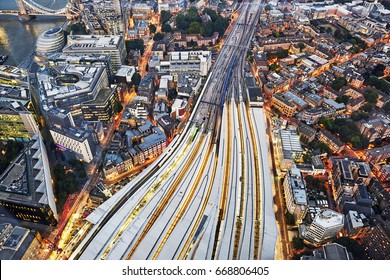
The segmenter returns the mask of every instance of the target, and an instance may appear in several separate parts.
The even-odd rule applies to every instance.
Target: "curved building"
[[[65,42],[65,37],[63,29],[60,27],[56,27],[49,29],[44,32],[38,37],[36,45],[36,60],[39,61],[43,61],[49,55],[53,53],[61,51],[64,46]]]

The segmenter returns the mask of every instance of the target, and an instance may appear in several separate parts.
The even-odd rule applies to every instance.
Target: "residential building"
[[[93,142],[93,138],[91,133],[83,130],[74,128],[72,127],[68,128],[53,126],[50,130],[51,135],[55,144],[61,148],[70,151],[74,153],[75,157],[88,163],[92,161],[94,157],[95,149],[95,145]]]
[[[368,120],[362,120],[358,122],[358,126],[360,130],[361,133],[368,138],[370,142],[373,142],[377,140],[389,138],[390,136],[390,118],[387,116],[382,114],[378,114],[378,115],[372,117]]]
[[[147,119],[148,114],[148,109],[146,105],[140,102],[131,102],[130,104],[126,106],[124,113],[124,115],[128,112],[132,115],[137,118],[140,118]]]
[[[272,96],[272,106],[274,107],[287,117],[291,117],[295,115],[297,108],[294,104],[290,102],[290,100],[280,93],[276,93],[276,94]]]
[[[284,184],[283,182],[286,205],[288,212],[294,216],[296,224],[301,224],[308,210],[308,198],[307,198],[305,182],[301,173],[299,169],[294,165],[293,165],[291,169],[287,172],[284,178]]]
[[[186,100],[177,98],[174,102],[171,107],[172,110],[170,115],[172,119],[177,120],[175,119],[181,120],[184,116],[187,110],[187,102]]]
[[[132,80],[132,78],[136,71],[134,66],[132,66],[122,65],[121,67],[116,73],[115,77],[116,83],[125,84],[130,84]]]
[[[384,146],[366,150],[366,153],[365,153],[367,160],[368,161],[372,164],[374,165],[380,162],[386,162],[386,160],[390,158],[390,144]]]
[[[330,148],[333,153],[338,153],[342,150],[344,149],[344,143],[326,129],[321,129],[321,131],[317,134],[319,135],[318,140],[326,144]]]
[[[382,182],[389,182],[390,180],[390,164],[385,164],[381,166],[379,174],[380,175],[379,178],[381,181]]]
[[[45,145],[44,145],[42,136],[39,132],[32,137],[27,145],[0,176],[0,205],[5,208],[18,219],[37,223],[41,223],[51,225],[56,225],[58,218],[49,163]]]
[[[308,125],[302,122],[299,122],[298,125],[298,131],[299,135],[304,142],[308,143],[314,140],[317,132],[315,131],[317,130]]]

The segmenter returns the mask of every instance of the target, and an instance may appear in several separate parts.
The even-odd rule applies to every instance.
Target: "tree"
[[[269,4],[265,6],[265,10],[268,11],[272,10],[272,6]]]
[[[306,48],[306,46],[303,42],[299,42],[297,45],[300,50],[301,51]]]
[[[153,38],[154,41],[159,41],[163,39],[164,37],[165,36],[161,33],[156,33]]]
[[[349,96],[345,95],[343,95],[338,97],[337,97],[335,101],[339,103],[344,103],[346,105],[349,99]]]
[[[149,26],[149,30],[150,34],[154,34],[155,33],[157,29],[155,25],[151,24]]]
[[[296,250],[302,250],[305,246],[302,238],[295,236],[294,236],[292,241],[293,245],[293,248]]]
[[[204,32],[204,28],[199,24],[201,23],[196,22],[192,22],[190,25],[189,29],[186,31],[190,34],[199,34],[203,36]]]
[[[338,91],[347,84],[347,80],[343,77],[338,77],[332,82],[331,86],[334,90]]]
[[[383,109],[386,113],[390,113],[390,102],[388,102],[384,105]]]
[[[383,79],[378,79],[378,78],[374,76],[369,76],[364,82],[365,86],[366,85],[372,86],[388,94],[390,94],[390,83]]]
[[[359,112],[353,112],[351,115],[351,119],[355,121],[358,121],[363,119],[367,119],[369,118],[369,114],[365,113],[367,112],[361,111],[357,111]]]
[[[170,25],[168,24],[163,24],[161,30],[162,32],[167,33],[172,32],[172,29]]]
[[[177,92],[176,88],[171,88],[170,90],[169,88],[168,95],[169,96],[167,96],[169,100],[174,100],[177,96]]]
[[[371,104],[375,104],[377,103],[378,95],[375,91],[370,90],[366,90],[368,91],[364,94],[364,97],[367,102]]]
[[[77,22],[75,23],[67,26],[66,31],[67,33],[71,33],[73,35],[84,35],[88,34],[85,24],[81,22]]]
[[[118,100],[116,100],[113,106],[113,113],[116,114],[120,113],[122,111],[123,107],[120,101]]]
[[[367,103],[362,106],[362,110],[367,113],[371,112],[373,109],[373,105],[371,103]]]
[[[137,88],[139,85],[141,81],[141,75],[138,73],[134,73],[134,75],[132,77],[131,81],[133,85]]]
[[[288,51],[286,50],[278,50],[276,53],[277,57],[280,59],[282,59],[288,57]]]
[[[139,50],[141,54],[141,56],[144,52],[144,48],[145,48],[143,39],[137,39],[133,40],[126,40],[125,43],[126,49],[128,53],[131,50]]]
[[[204,14],[208,14],[210,17],[212,22],[215,22],[218,18],[219,15],[218,15],[216,11],[209,8],[204,8],[203,13],[202,11],[203,16]]]
[[[374,68],[371,73],[375,76],[378,77],[382,77],[384,75],[385,65],[381,64],[377,64]]]
[[[285,34],[282,32],[273,32],[272,35],[277,38],[281,37],[285,37]]]
[[[295,224],[295,219],[293,215],[287,211],[286,211],[285,215],[286,223],[287,225],[294,226]]]
[[[167,11],[163,10],[162,12],[161,10],[161,24],[163,25],[165,24],[171,19],[172,15],[169,11]]]
[[[330,118],[326,117],[320,117],[319,120],[319,124],[322,124],[327,130],[332,131],[334,130],[334,120]]]

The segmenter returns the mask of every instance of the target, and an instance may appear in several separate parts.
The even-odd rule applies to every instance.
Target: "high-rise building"
[[[54,75],[50,75],[46,73],[39,73],[38,76],[40,100],[43,111],[49,111],[51,108],[56,107],[71,111],[72,115],[81,114],[80,105],[83,102],[95,99],[101,89],[108,87],[109,83],[107,73],[103,66],[69,64],[61,67],[55,67],[49,68]]]
[[[49,55],[53,53],[61,51],[64,46],[65,42],[65,37],[63,29],[60,27],[55,27],[47,30],[42,33],[38,38],[36,44],[36,60],[39,61],[46,60],[48,56]]]
[[[5,208],[18,219],[39,223],[55,225],[58,219],[48,158],[45,146],[41,134],[38,133],[32,137],[27,145],[0,176],[0,205]]]
[[[357,236],[357,237],[366,235],[364,234],[369,230],[368,224],[368,220],[364,214],[359,214],[358,212],[354,211],[349,211],[345,216],[345,224],[344,228],[348,235],[348,236],[352,237]]]
[[[370,259],[377,260],[390,260],[390,222],[388,219],[387,221],[381,222],[374,226],[371,231],[366,238],[363,245],[367,254]]]
[[[67,128],[61,128],[56,126],[50,127],[50,132],[52,136],[54,143],[61,148],[74,152],[76,158],[80,159],[88,163],[92,161],[94,156],[95,150],[95,146],[93,140],[92,134],[83,130],[80,130],[73,127]]]
[[[42,244],[42,238],[39,231],[33,230],[18,226],[15,227],[8,223],[2,223],[0,226],[0,230],[6,234],[0,236],[0,260],[33,260],[35,256],[39,250]]]
[[[306,188],[304,180],[300,171],[294,164],[293,167],[287,172],[283,182],[286,203],[287,209],[290,214],[294,215],[295,220],[297,224],[301,223],[305,216],[308,210],[308,201],[306,192]]]
[[[105,88],[101,89],[95,99],[90,101],[87,101],[81,104],[81,108],[84,119],[90,121],[96,121],[109,122],[115,112],[115,103],[119,102],[116,86],[112,88]]]
[[[313,221],[308,228],[304,229],[302,233],[303,238],[308,242],[317,245],[324,243],[330,240],[336,236],[344,226],[344,215],[329,209],[324,208],[319,211],[315,217]]]
[[[0,140],[4,141],[11,140],[26,142],[37,133],[38,133],[39,129],[32,113],[25,108],[21,103],[15,101],[13,102],[0,102]]]
[[[82,54],[110,54],[112,64],[115,72],[119,69],[124,62],[126,57],[126,52],[124,39],[122,35],[68,35],[68,41],[67,45],[63,49],[63,53]]]
[[[70,53],[54,53],[48,57],[48,65],[52,67],[55,66],[65,66],[70,64],[74,65],[85,66],[104,67],[107,73],[110,82],[114,80],[114,74],[110,56],[109,54],[91,53],[86,54]]]

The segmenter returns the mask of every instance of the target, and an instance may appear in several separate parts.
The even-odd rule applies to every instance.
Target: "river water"
[[[3,64],[12,65],[18,65],[30,54],[35,50],[35,44],[39,35],[46,30],[56,26],[60,26],[65,22],[66,18],[64,17],[59,17],[39,16],[25,23],[19,21],[17,16],[5,15],[0,15],[0,54],[8,55],[8,60]],[[58,9],[63,8],[66,4],[68,0],[33,0],[37,3],[52,9]],[[17,8],[15,0],[0,0],[0,10],[16,10]]]

